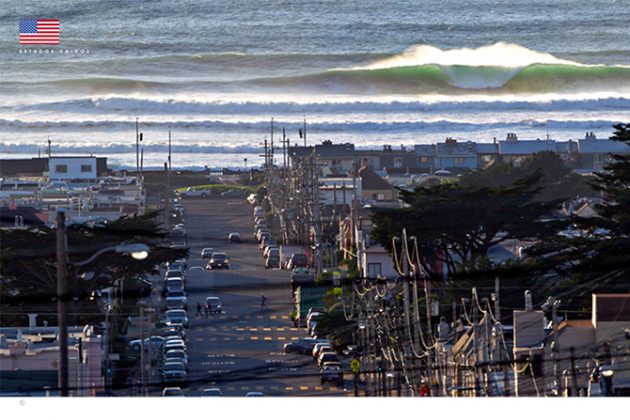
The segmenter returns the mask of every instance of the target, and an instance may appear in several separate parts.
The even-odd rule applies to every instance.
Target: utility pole
[[[168,140],[168,167],[169,173],[172,169],[172,165],[171,158],[172,155],[171,152],[171,131],[169,127],[169,130],[168,135],[169,133]]]
[[[57,310],[58,314],[59,354],[58,384],[60,391],[62,397],[68,396],[68,337],[67,314],[67,284],[66,280],[67,268],[67,258],[65,216],[64,210],[58,208],[56,220],[56,248],[57,270]]]
[[[50,139],[50,137],[48,137],[48,157],[50,160],[51,156],[51,143],[52,143]]]
[[[306,120],[304,115],[303,126],[303,134],[304,144],[305,148],[307,146],[306,129]]]
[[[139,121],[137,116],[136,119],[136,126],[135,124],[136,132],[136,177],[139,172],[139,144],[140,140],[139,131]]]
[[[165,202],[165,228],[167,232],[170,232],[170,172],[168,169],[168,162],[164,162],[164,168],[166,177],[165,192],[164,198]]]
[[[140,361],[141,375],[142,391],[142,395],[145,396],[146,394],[145,366],[144,355],[144,308],[140,306],[140,322],[141,330],[140,353]],[[151,346],[151,340],[149,340],[149,346]]]

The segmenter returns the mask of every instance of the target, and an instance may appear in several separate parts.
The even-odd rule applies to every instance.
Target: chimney
[[[457,140],[450,137],[447,137],[445,141],[446,144],[457,144]]]
[[[531,292],[530,290],[526,290],[525,293],[525,310],[529,312],[533,311],[532,296]]]
[[[28,313],[29,323],[29,328],[36,328],[37,326],[37,318],[38,314],[34,313]]]
[[[514,142],[518,141],[517,135],[514,133],[507,133],[506,141],[507,140],[509,142]]]
[[[587,132],[585,138],[587,140],[596,140],[596,137],[594,133],[592,132]]]

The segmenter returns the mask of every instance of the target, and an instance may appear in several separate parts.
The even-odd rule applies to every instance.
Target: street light
[[[59,349],[58,384],[61,396],[68,396],[68,387],[69,383],[68,376],[68,336],[67,313],[66,302],[68,298],[67,284],[66,280],[68,259],[67,258],[67,244],[65,218],[65,211],[58,208],[56,222],[56,246],[57,268],[57,305],[59,337]],[[105,253],[112,252],[131,255],[133,259],[141,260],[148,256],[149,248],[146,244],[137,243],[135,244],[123,244],[103,248],[86,260],[74,263],[70,263],[75,269],[89,264]]]

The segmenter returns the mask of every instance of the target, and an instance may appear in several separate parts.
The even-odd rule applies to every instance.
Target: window
[[[367,266],[367,277],[370,278],[376,278],[381,275],[381,263],[368,263]]]
[[[427,156],[421,156],[420,159],[420,163],[425,164],[429,162],[429,157]]]
[[[402,167],[403,163],[403,159],[400,157],[395,157],[394,160],[394,167],[396,168],[398,168]]]
[[[454,160],[454,164],[457,165],[464,165],[465,163],[465,158],[463,157],[455,157]]]
[[[55,172],[58,173],[66,173],[68,172],[68,168],[67,165],[63,164],[61,164],[55,166]]]
[[[92,172],[92,165],[81,165],[81,172]]]
[[[379,200],[385,200],[385,195],[381,193],[378,193],[376,199]]]
[[[600,154],[594,154],[594,163],[597,164],[601,164],[602,162],[602,158]]]

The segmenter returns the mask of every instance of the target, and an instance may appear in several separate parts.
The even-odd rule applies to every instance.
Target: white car
[[[207,388],[202,391],[201,396],[206,397],[222,397],[223,395],[220,389],[218,388]]]
[[[214,249],[212,248],[203,248],[201,252],[201,257],[202,259],[211,258],[212,254],[214,253]]]
[[[208,190],[203,190],[193,188],[195,187],[190,187],[183,190],[178,193],[179,197],[183,199],[183,198],[198,197],[204,198],[208,197],[210,193]]]
[[[163,389],[162,396],[165,397],[183,397],[185,396],[181,388],[179,387],[166,387]]]
[[[181,324],[185,327],[188,327],[188,320],[187,315],[185,310],[181,309],[174,309],[172,310],[167,310],[165,313],[166,318],[168,323],[173,324]]]

